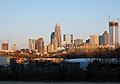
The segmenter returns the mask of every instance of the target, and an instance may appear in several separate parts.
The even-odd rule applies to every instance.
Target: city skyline
[[[54,32],[54,27],[57,22],[59,22],[61,27],[61,35],[63,38],[63,34],[73,34],[74,38],[77,39],[88,39],[91,34],[102,34],[105,30],[108,31],[109,31],[109,21],[108,16],[112,17],[111,18],[111,19],[115,19],[119,18],[120,14],[119,9],[119,5],[120,1],[118,0],[116,0],[116,2],[112,0],[110,2],[109,0],[103,1],[104,0],[98,1],[92,0],[92,1],[66,0],[67,1],[62,0],[58,1],[51,0],[51,1],[44,0],[40,1],[31,1],[33,0],[27,1],[29,0],[23,1],[24,0],[19,1],[11,0],[12,1],[7,1],[1,0],[0,3],[0,11],[1,9],[0,18],[1,18],[0,23],[0,29],[1,27],[0,36],[0,40],[9,39],[10,39],[10,46],[13,46],[13,44],[17,44],[15,45],[19,48],[17,49],[24,48],[28,48],[28,39],[33,38],[38,38],[43,37],[45,42],[45,45],[48,45],[50,42],[50,35],[53,30]]]

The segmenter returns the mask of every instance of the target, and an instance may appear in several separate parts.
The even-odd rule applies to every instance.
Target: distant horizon
[[[34,0],[36,1],[30,0],[9,0],[6,1],[2,0],[0,2],[0,29],[1,27],[0,34],[0,41],[7,39],[9,39],[10,44],[9,48],[10,50],[15,43],[18,49],[27,48],[28,48],[28,39],[37,39],[41,37],[44,39],[45,43],[45,45],[48,45],[50,42],[50,34],[55,30],[55,26],[57,22],[59,22],[61,30],[61,37],[63,37],[63,34],[73,34],[73,38],[76,39],[88,39],[91,34],[98,34],[100,35],[104,33],[104,31],[107,31],[109,34],[109,28],[108,24],[109,20],[109,15],[112,21],[113,20],[119,18],[120,18],[120,10],[119,12],[120,4],[119,6],[120,1],[119,0],[113,1],[115,0],[104,0],[98,1],[94,0],[90,1],[84,0],[65,0],[67,1],[62,0],[58,1],[53,0],[47,1],[49,0]],[[120,37],[120,32],[119,35]],[[1,42],[0,44],[1,46]]]

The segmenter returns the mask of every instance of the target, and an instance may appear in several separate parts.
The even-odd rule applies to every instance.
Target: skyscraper
[[[73,42],[73,35],[71,34],[64,34],[63,37],[63,41],[64,41],[68,44],[72,44]]]
[[[39,38],[38,40],[37,38],[35,45],[35,49],[37,49],[39,53],[43,53],[44,51],[44,42],[43,38]]]
[[[99,35],[90,35],[90,42],[92,45],[96,45],[99,46]]]
[[[111,21],[109,21],[109,39],[110,45],[112,45],[116,47],[119,46],[119,26],[117,21],[113,20]]]
[[[54,32],[52,32],[50,36],[51,43],[50,41],[51,45],[52,44],[54,39]]]
[[[100,35],[99,38],[99,45],[104,45],[105,44],[105,40],[103,35]]]
[[[105,31],[102,36],[104,37],[104,45],[108,45],[109,43],[109,35],[107,31]]]
[[[53,42],[54,48],[54,50],[57,50],[58,47],[60,47],[61,41],[61,32],[59,23],[57,23],[55,27],[54,38]]]
[[[35,50],[35,47],[36,39],[29,39],[29,50]]]
[[[99,45],[109,45],[109,35],[106,30],[102,35],[99,36]]]

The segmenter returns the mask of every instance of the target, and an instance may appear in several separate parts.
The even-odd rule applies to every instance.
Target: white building
[[[109,22],[109,39],[110,45],[114,45],[115,47],[119,46],[119,26],[117,21],[112,20],[112,21]]]
[[[64,41],[68,44],[73,44],[73,35],[71,34],[64,34],[63,37],[63,41]]]

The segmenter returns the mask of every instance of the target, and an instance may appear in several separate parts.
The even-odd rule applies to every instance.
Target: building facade
[[[29,50],[35,50],[35,47],[36,39],[29,39],[29,44],[28,42],[29,46]]]
[[[15,43],[12,48],[13,52],[16,52],[17,51],[17,47]]]
[[[38,50],[39,53],[43,53],[44,51],[44,42],[43,38],[39,38],[38,40],[37,38],[35,45],[35,49]]]
[[[99,35],[90,35],[90,43],[91,45],[95,45],[99,46]]]
[[[54,32],[52,32],[50,36],[50,42],[52,45],[54,38]]]
[[[102,36],[104,37],[104,45],[109,45],[109,33],[106,31],[105,31]]]
[[[64,34],[63,37],[63,41],[64,41],[68,44],[73,44],[73,34]]]
[[[49,44],[47,47],[47,52],[53,52],[54,50],[54,45],[53,44]]]
[[[83,40],[81,39],[75,39],[74,41],[74,45],[77,46],[83,44]]]
[[[54,50],[57,50],[58,47],[60,47],[61,41],[61,32],[59,23],[57,23],[55,27],[54,38],[53,40]]]
[[[2,43],[2,50],[8,50],[8,45],[9,47],[8,43]]]
[[[99,45],[104,45],[105,44],[105,40],[103,35],[100,35],[99,38]]]
[[[111,21],[109,21],[109,39],[110,45],[114,45],[116,47],[120,46],[119,45],[119,25],[117,21],[113,20]]]
[[[99,45],[109,45],[109,35],[106,30],[102,35],[99,36]]]

